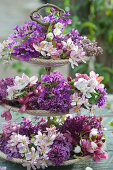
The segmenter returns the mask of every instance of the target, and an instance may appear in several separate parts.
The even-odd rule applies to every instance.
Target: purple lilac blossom
[[[36,133],[37,135],[39,130],[43,131],[41,132],[46,131],[47,123],[45,120],[46,119],[40,119],[38,123],[39,124],[33,125],[33,123],[31,121],[24,118],[23,120],[24,121],[20,123],[19,126],[20,126],[19,130],[19,134],[21,135],[25,135],[29,137],[30,139],[31,137],[31,135],[34,134],[36,135]]]
[[[96,105],[98,105],[98,107],[104,107],[106,105],[106,101],[107,97],[106,96],[107,94],[106,89],[102,88],[98,88],[98,92],[97,101]]]
[[[4,103],[6,100],[7,94],[8,96],[7,90],[8,86],[10,86],[14,85],[14,78],[9,77],[5,79],[2,79],[0,82],[0,104]]]
[[[58,166],[59,165],[60,165],[65,161],[69,159],[72,148],[72,144],[71,143],[66,141],[63,137],[57,136],[59,137],[55,137],[57,138],[55,139],[50,151],[48,154],[50,161],[54,164]]]
[[[17,158],[22,158],[22,157],[19,152],[18,148],[16,148],[11,151],[9,147],[7,147],[8,142],[9,138],[5,138],[4,137],[0,138],[0,151],[1,151],[6,154],[8,159]]]
[[[64,112],[68,111],[71,107],[71,96],[70,91],[71,87],[70,86],[63,77],[62,74],[56,71],[48,75],[43,75],[42,78],[42,83],[44,87],[44,91],[41,94],[38,100],[39,105],[40,109],[48,110],[56,112]]]
[[[81,116],[72,117],[74,118],[67,117],[66,120],[59,129],[60,132],[64,134],[68,133],[71,134],[72,140],[72,142],[75,146],[79,144],[80,138],[80,134],[83,133],[85,134],[85,138],[87,136],[88,138],[89,134],[89,131],[93,128],[94,128],[98,129],[98,133],[102,136],[103,135],[102,126],[102,125],[99,119],[98,120],[96,116],[89,117],[91,116],[87,116],[83,115],[85,116],[79,115]]]

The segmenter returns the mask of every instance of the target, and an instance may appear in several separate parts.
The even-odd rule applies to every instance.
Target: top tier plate
[[[22,60],[28,63],[30,63],[35,64],[39,66],[50,67],[54,67],[61,66],[65,65],[69,63],[69,60],[67,59],[53,60],[55,59],[44,59],[34,58],[30,58],[29,61]],[[20,58],[19,58],[15,56],[10,57],[16,60],[20,61]]]

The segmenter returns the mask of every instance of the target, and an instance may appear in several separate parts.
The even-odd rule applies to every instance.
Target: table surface
[[[113,132],[113,127],[109,126],[108,123],[112,121],[113,121],[113,95],[109,95],[108,98],[108,102],[112,105],[108,108],[109,107],[105,107],[100,109],[96,109],[95,111],[95,115],[99,116],[103,116],[103,124],[106,129],[107,127],[107,130],[105,130],[106,138],[106,151],[108,152],[109,156],[110,157],[106,160],[103,159],[100,163],[95,163],[94,161],[90,160],[84,163],[85,162],[78,163],[71,166],[59,167],[49,167],[44,170],[48,170],[80,170],[84,170],[85,168],[85,163],[94,170],[113,170]],[[26,168],[25,168],[20,165],[6,161],[2,159],[0,159],[0,166],[3,167],[3,166],[7,167],[7,170],[26,170]],[[13,116],[13,119],[16,119],[17,117],[18,116]],[[0,122],[4,121],[1,118],[0,117]],[[0,111],[4,109],[0,107]]]

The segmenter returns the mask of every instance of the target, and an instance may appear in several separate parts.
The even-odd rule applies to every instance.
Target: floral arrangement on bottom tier
[[[37,168],[44,168],[50,166],[48,165],[53,165],[58,166],[62,165],[65,161],[80,158],[89,155],[93,158],[94,161],[99,162],[101,158],[108,158],[108,154],[102,150],[103,143],[105,142],[105,136],[103,132],[103,127],[101,122],[103,117],[98,118],[95,116],[84,116],[80,115],[75,117],[60,117],[62,118],[55,117],[51,118],[50,125],[49,129],[47,126],[47,122],[44,118],[36,117],[30,121],[29,119],[23,118],[22,122],[18,123],[16,121],[12,122],[2,123],[2,132],[0,140],[0,150],[7,155],[7,159],[18,158],[23,160],[22,165],[28,169],[28,170],[32,168],[35,170]]]
[[[28,76],[24,74],[21,76],[16,76],[12,78],[8,78],[0,80],[0,104],[6,104],[11,106],[12,107],[17,107],[19,111],[20,112],[24,112],[27,110],[46,110],[50,112],[58,113],[67,114],[67,112],[72,113],[80,113],[84,109],[91,111],[92,107],[92,106],[96,105],[99,107],[103,107],[106,103],[106,94],[107,94],[106,90],[101,82],[104,78],[94,72],[90,72],[90,75],[77,73],[75,76],[75,79],[71,80],[73,79],[69,76],[67,82],[66,80],[60,72],[55,71],[49,75],[42,75],[41,80],[42,81],[38,80],[37,76],[34,76],[30,78]],[[6,119],[10,120],[12,116],[9,112],[5,111],[0,115]]]

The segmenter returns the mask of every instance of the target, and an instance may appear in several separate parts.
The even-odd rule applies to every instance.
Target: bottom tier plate
[[[88,156],[82,157],[78,159],[74,159],[63,162],[60,166],[70,165],[78,162],[86,161],[92,158],[91,157],[89,154]],[[9,159],[8,159],[6,155],[2,152],[0,150],[0,158],[7,160],[14,163],[22,164],[24,162],[22,161],[24,160],[15,158]],[[56,165],[52,165],[50,166],[54,166]]]
[[[78,162],[86,161],[90,159],[91,159],[93,158],[89,155],[87,156],[81,157],[77,159],[74,159],[68,160],[64,162],[59,166],[62,166],[71,165]],[[7,157],[7,155],[0,151],[0,158],[7,160],[14,163],[22,164],[24,162],[22,161],[24,160],[15,158],[9,159]],[[105,150],[106,146],[106,143],[104,143],[102,147],[102,150]],[[50,166],[54,166],[56,165],[52,165]]]
[[[19,111],[19,108],[11,106],[4,104],[1,105],[1,106],[8,110],[15,112],[24,113],[37,116],[49,116],[47,117],[54,116],[60,116],[65,115],[70,113],[68,112],[64,112],[66,113],[60,112],[61,113],[52,112],[48,111],[50,110],[27,110],[24,112]]]

